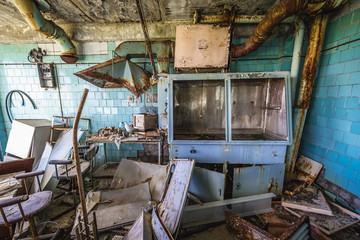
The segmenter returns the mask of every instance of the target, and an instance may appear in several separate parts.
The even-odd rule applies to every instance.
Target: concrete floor
[[[190,235],[186,237],[180,237],[177,239],[182,240],[229,240],[236,240],[237,238],[228,231],[225,224],[221,224],[221,225],[214,227],[208,229],[204,231]]]

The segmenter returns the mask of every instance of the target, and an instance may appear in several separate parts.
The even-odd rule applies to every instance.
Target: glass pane
[[[232,136],[232,140],[284,140],[287,138],[286,109],[285,86],[285,79],[251,79],[247,80],[241,79],[236,80],[231,80],[231,86]]]
[[[174,140],[226,140],[226,135],[225,128],[226,124],[225,117],[225,84],[224,80],[196,80],[192,81],[174,81],[173,102],[174,100]]]

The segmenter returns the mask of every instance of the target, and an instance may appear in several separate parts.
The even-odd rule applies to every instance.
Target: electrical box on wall
[[[55,78],[54,71],[54,64],[52,63],[37,63],[38,73],[40,82],[40,86],[47,89],[50,88],[56,88]]]
[[[207,68],[205,69],[214,68],[227,68],[229,64],[230,35],[231,31],[230,26],[208,25],[203,24],[199,25],[178,25],[176,28],[175,63],[175,68],[180,69],[192,69]]]

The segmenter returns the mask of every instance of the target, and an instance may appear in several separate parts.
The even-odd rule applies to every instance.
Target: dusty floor
[[[236,240],[237,238],[228,231],[225,224],[221,224],[221,225],[207,229],[207,230],[197,233],[191,235],[186,237],[180,237],[177,239],[182,240],[220,240],[218,239],[225,240]]]

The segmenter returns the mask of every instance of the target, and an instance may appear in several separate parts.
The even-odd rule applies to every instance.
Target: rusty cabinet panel
[[[282,162],[281,164],[275,164],[263,165],[251,167],[247,167],[235,168],[234,170],[233,197],[241,197],[264,193],[271,192],[275,193],[277,195],[281,195],[283,186],[284,178],[284,170],[285,166]]]
[[[229,60],[230,38],[230,33],[231,31],[229,26],[225,27],[201,24],[202,25],[178,25],[176,29],[175,61],[175,68],[227,68]]]
[[[158,214],[164,225],[172,235],[176,235],[180,222],[187,195],[188,190],[195,163],[195,160],[186,160],[170,160],[170,167],[168,175],[168,179],[169,183],[160,202],[157,207]]]

